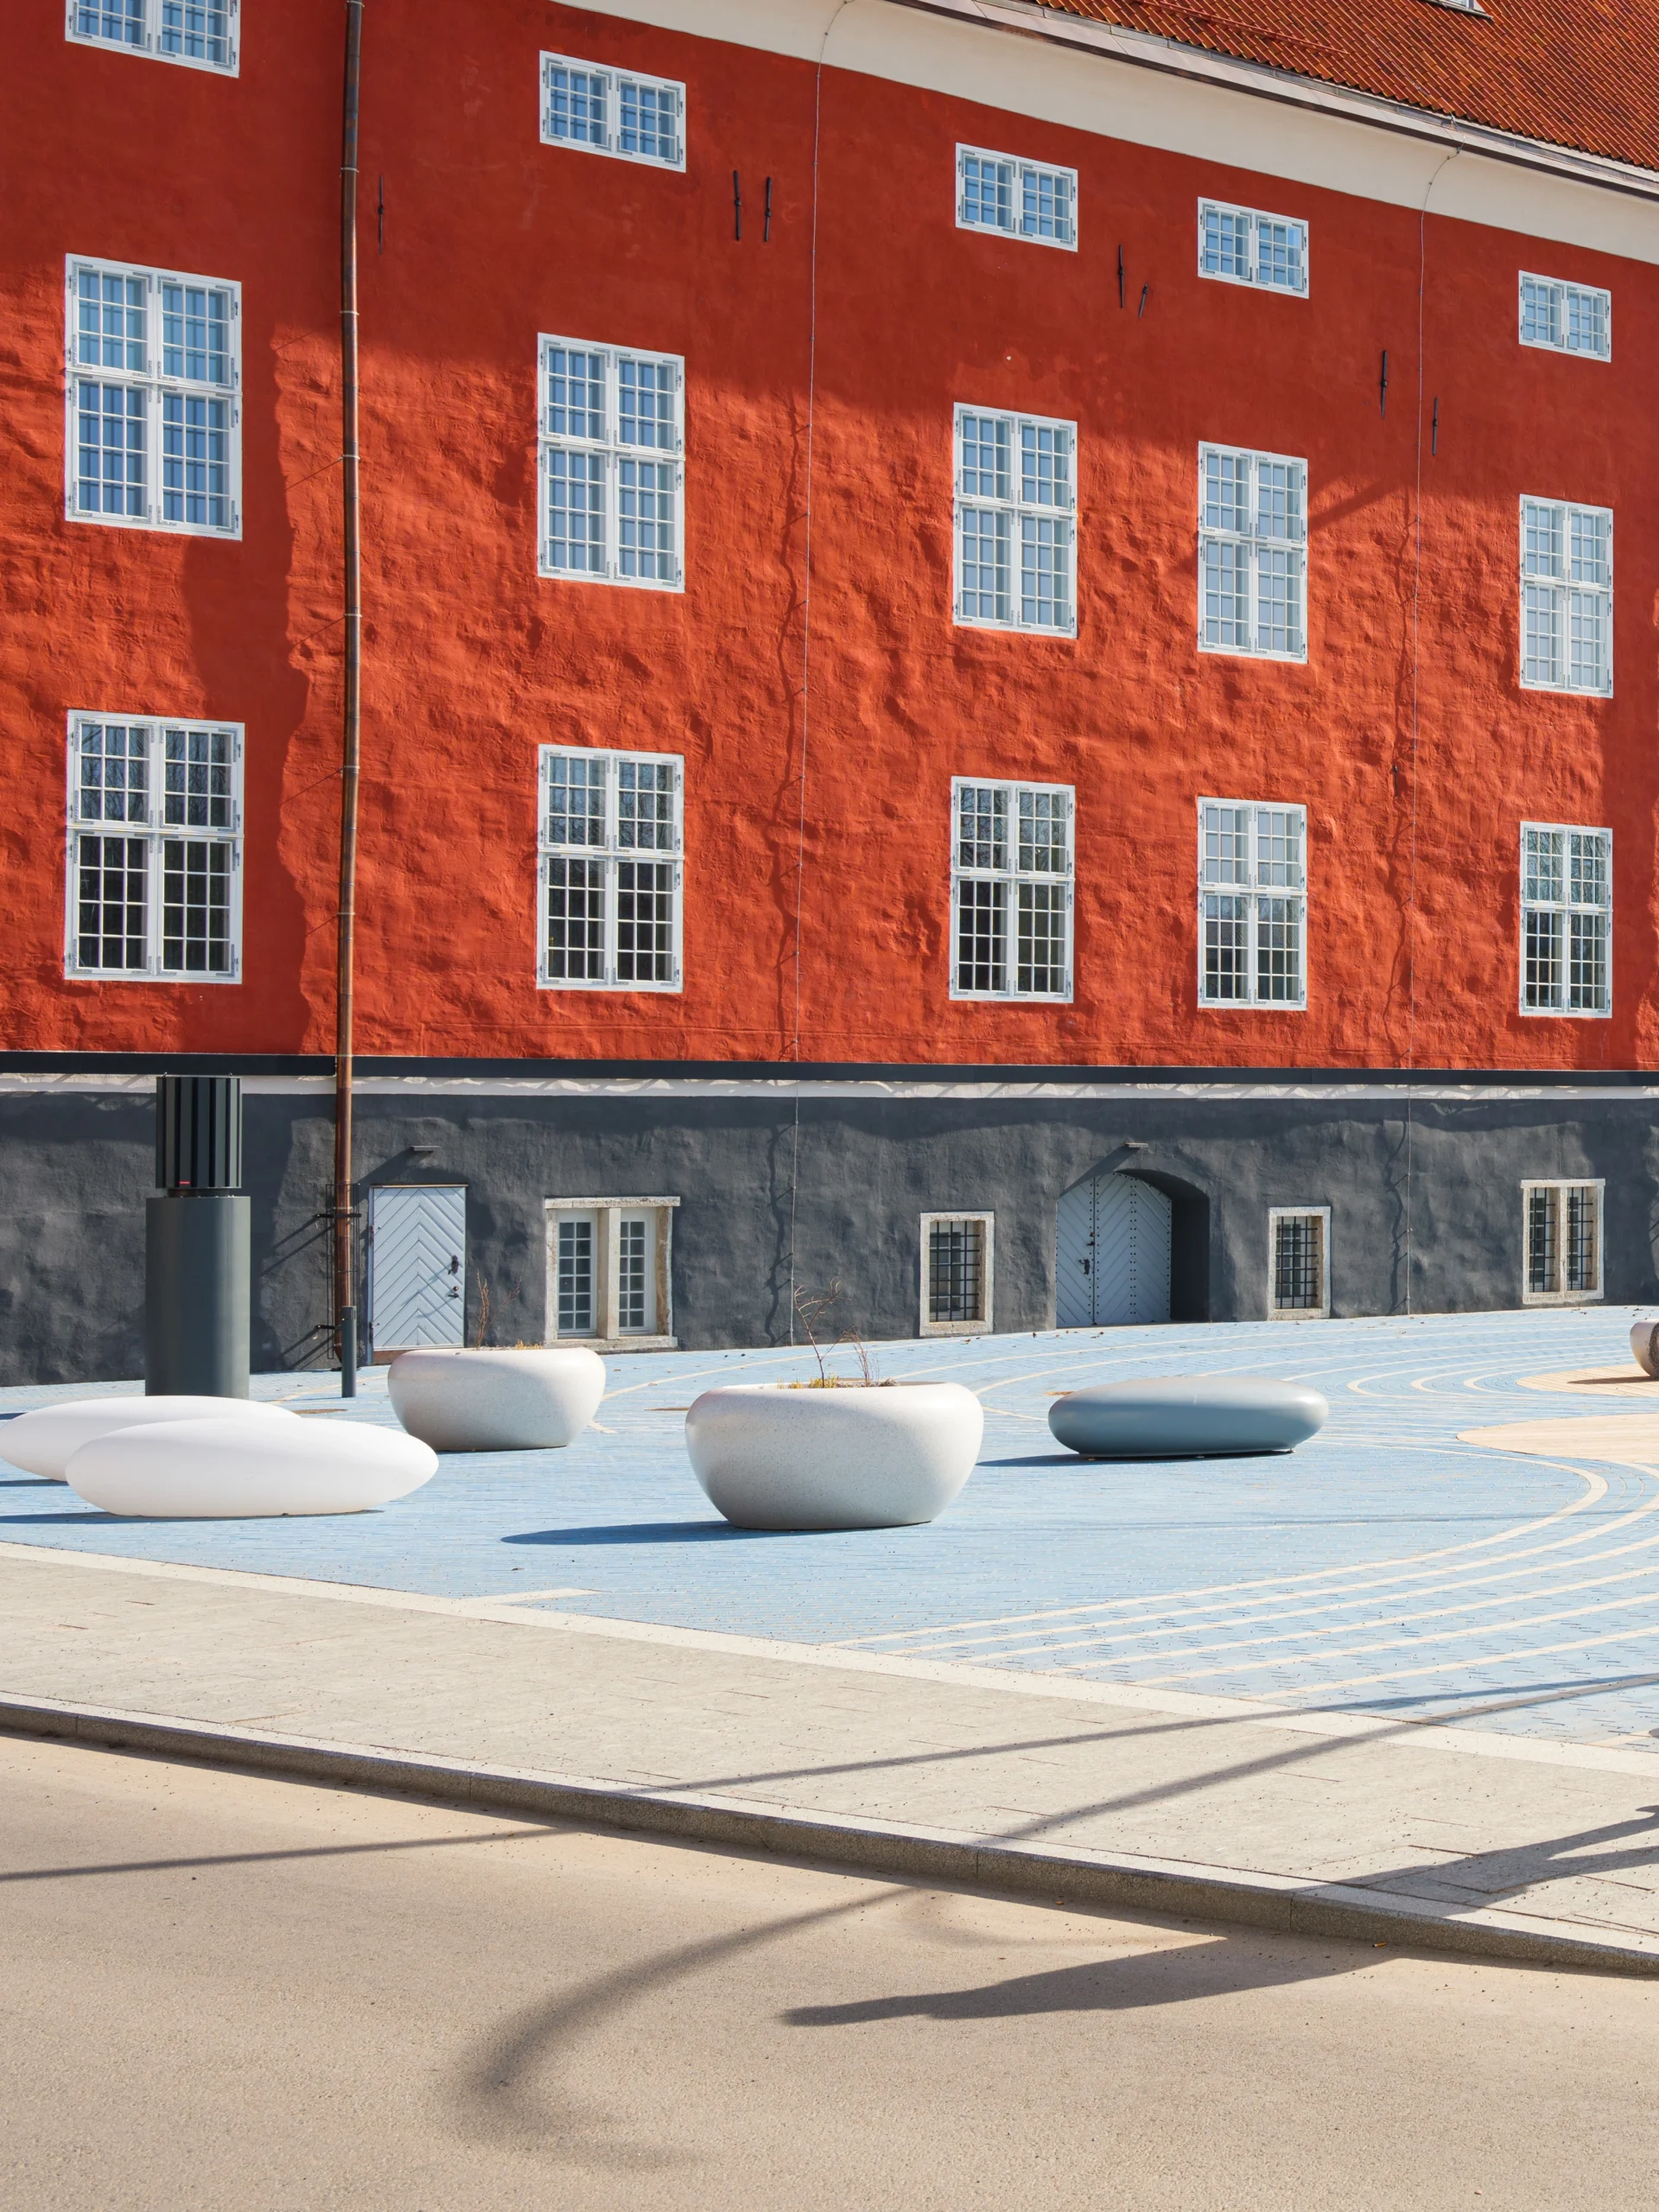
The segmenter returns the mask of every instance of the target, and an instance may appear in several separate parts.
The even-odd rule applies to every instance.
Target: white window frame
[[[679,1348],[672,1328],[672,1232],[674,1215],[682,1200],[676,1196],[650,1195],[639,1197],[556,1198],[545,1199],[546,1300],[545,1341],[549,1347],[580,1345],[601,1352],[670,1351]],[[558,1329],[558,1224],[571,1214],[594,1217],[594,1332],[587,1335],[561,1334]],[[653,1217],[653,1330],[626,1332],[620,1325],[620,1244],[623,1217],[642,1214]]]
[[[92,256],[71,255],[66,258],[65,410],[65,513],[70,521],[101,527],[147,530],[232,541],[242,537],[241,286],[232,281],[105,260]],[[79,501],[79,393],[82,382],[141,395],[144,468],[144,510],[141,515],[83,509]],[[180,397],[222,398],[228,409],[226,474],[231,519],[227,524],[170,518],[164,514],[165,402]],[[163,291],[173,285],[224,294],[229,301],[226,334],[229,381],[222,385],[163,372]],[[82,271],[141,287],[143,368],[82,363],[79,358],[79,278]]]
[[[1568,824],[1523,822],[1520,828],[1519,1010],[1525,1017],[1549,1019],[1610,1019],[1612,1012],[1612,830]],[[1555,963],[1559,971],[1555,998],[1549,1004],[1529,999],[1529,919],[1535,914],[1552,915],[1557,918],[1560,931]],[[1577,925],[1586,918],[1599,921],[1603,988],[1600,1003],[1574,1004],[1572,976]],[[1560,841],[1558,861],[1562,894],[1560,899],[1529,897],[1529,840],[1548,836]],[[1573,897],[1575,840],[1596,840],[1601,847],[1601,872],[1606,891],[1604,901]]]
[[[85,7],[82,0],[66,0],[66,36],[69,41],[232,77],[239,73],[239,0],[216,0],[226,16],[227,56],[224,60],[168,50],[164,42],[163,0],[137,0],[128,11],[139,26],[139,38],[116,37],[78,27],[82,12],[101,14],[116,10]]]
[[[683,81],[659,78],[643,72],[619,68],[578,57],[543,51],[540,54],[540,134],[542,143],[614,158],[658,169],[683,173],[686,167],[686,86]],[[624,88],[630,86],[672,98],[677,149],[672,158],[626,145],[622,117]],[[599,138],[557,132],[552,126],[553,73],[563,68],[602,81],[604,110]]]
[[[1529,348],[1555,352],[1603,363],[1611,363],[1612,346],[1611,291],[1600,287],[1580,284],[1522,270],[1518,277],[1518,342]],[[1590,319],[1599,321],[1605,346],[1582,344],[1574,331],[1580,302],[1593,302],[1600,313]],[[1543,295],[1548,319],[1545,334],[1529,334],[1529,287],[1535,287]]]
[[[1075,791],[1073,786],[1007,781],[991,778],[957,777],[951,785],[950,995],[954,1000],[1065,1005],[1072,1000],[1075,854]],[[1052,888],[1062,887],[1062,988],[1051,991],[1018,988],[1021,893],[1029,887]],[[961,923],[963,885],[982,883],[1001,887],[997,956],[1004,979],[1003,987],[979,988],[962,984]],[[1060,872],[1020,865],[1020,804],[1026,798],[1050,798],[1061,803],[1064,861]],[[988,791],[1001,798],[1004,835],[1004,861],[982,867],[963,860],[962,805],[964,792]]]
[[[959,228],[1072,251],[1078,250],[1078,172],[1062,164],[1033,161],[958,143],[956,159],[957,225]],[[998,183],[1007,183],[1007,219],[984,220],[970,215],[968,171],[970,162],[995,166],[1001,174]],[[1027,197],[1033,187],[1039,190],[1043,181],[1064,183],[1069,200],[1068,232],[1064,235],[1045,235],[1040,228],[1028,227]]]
[[[1075,423],[958,402],[953,416],[953,620],[957,626],[1017,632],[1031,635],[1072,638],[1077,636],[1077,442]],[[1065,620],[1054,623],[1026,618],[1025,602],[1041,594],[1024,592],[1027,524],[1036,529],[1046,524],[1056,525],[1064,555]],[[964,537],[969,516],[1001,518],[1006,543],[995,571],[1000,582],[991,595],[1006,594],[1007,613],[967,610]],[[1005,493],[964,490],[964,425],[970,420],[996,424],[1007,431],[1007,486]],[[1064,454],[1064,496],[1052,504],[1027,497],[1023,458],[1029,440],[1039,445],[1045,434],[1052,434],[1057,477],[1060,455]]]
[[[1591,1178],[1554,1178],[1525,1180],[1522,1183],[1522,1304],[1528,1306],[1569,1306],[1601,1302],[1605,1296],[1605,1179]],[[1595,1281],[1592,1288],[1566,1288],[1567,1254],[1567,1224],[1570,1193],[1593,1193],[1595,1248]],[[1531,1234],[1534,1195],[1539,1193],[1554,1193],[1555,1263],[1554,1287],[1543,1290],[1533,1289]]]
[[[69,714],[67,755],[64,973],[73,980],[109,983],[136,982],[220,986],[242,981],[242,940],[244,725],[220,721],[83,710]],[[145,849],[144,957],[141,965],[124,968],[84,965],[79,959],[79,857],[83,836],[142,840]],[[180,840],[227,849],[229,855],[226,889],[227,966],[223,971],[163,966],[164,847]],[[229,824],[218,826],[166,821],[166,755],[169,734],[222,735],[230,740]],[[82,815],[82,732],[93,726],[143,734],[145,741],[146,788],[143,814],[136,819]]]
[[[963,1337],[990,1333],[995,1326],[995,1211],[958,1208],[949,1211],[925,1212],[920,1216],[920,1232],[918,1333],[922,1337]],[[931,1248],[933,1230],[961,1224],[976,1224],[982,1230],[981,1319],[934,1321],[931,1318]]]
[[[1305,459],[1205,442],[1198,448],[1198,638],[1199,652],[1305,664],[1308,657],[1307,467]],[[1229,625],[1210,613],[1207,602],[1212,559],[1217,581],[1230,550],[1234,565],[1242,564],[1245,576],[1248,638],[1244,642],[1219,634]],[[1210,521],[1208,491],[1212,458],[1224,472],[1230,463],[1236,480],[1242,466],[1246,485],[1249,528],[1242,531]],[[1264,555],[1276,555],[1286,553],[1287,606],[1294,611],[1283,627],[1296,642],[1281,646],[1260,641],[1272,626],[1262,620]],[[1270,502],[1283,491],[1286,524],[1282,532],[1262,528],[1264,491]],[[1263,483],[1263,470],[1285,470],[1284,481]]]
[[[1198,202],[1197,243],[1198,276],[1205,280],[1232,283],[1292,297],[1306,298],[1309,289],[1310,228],[1305,219],[1237,206],[1203,195]],[[1300,243],[1300,282],[1278,282],[1272,274],[1262,275],[1262,226],[1278,226],[1296,234]],[[1206,218],[1211,215],[1244,226],[1248,244],[1243,270],[1207,266]]]
[[[683,755],[548,744],[539,750],[537,796],[538,887],[537,912],[537,980],[539,988],[674,994],[682,990],[683,972],[683,814],[684,772]],[[552,975],[549,939],[552,863],[562,860],[597,862],[602,875],[603,976],[575,978]],[[641,861],[669,867],[671,871],[671,980],[641,980],[621,976],[619,938],[621,867]],[[598,841],[554,842],[551,834],[550,807],[553,763],[561,759],[601,765],[603,812],[602,832]],[[671,772],[671,841],[669,844],[639,845],[625,842],[620,771],[624,765],[667,768]]]
[[[1200,1009],[1300,1013],[1307,1007],[1308,840],[1306,806],[1289,803],[1200,797],[1198,802],[1198,1003]],[[1285,917],[1264,914],[1264,900],[1294,905],[1297,944],[1296,997],[1263,995],[1260,990],[1263,927],[1281,926]],[[1229,997],[1208,995],[1208,926],[1213,921],[1219,926],[1242,919],[1245,925],[1243,948],[1248,992],[1243,995]],[[1293,817],[1298,825],[1300,858],[1294,869],[1300,880],[1289,880],[1290,861],[1268,859],[1264,868],[1262,849],[1262,817]],[[1246,856],[1242,863],[1236,854],[1209,852],[1208,837],[1213,825],[1218,836],[1236,837],[1236,825],[1211,824],[1207,815],[1211,808],[1248,815]],[[1247,909],[1243,917],[1211,912],[1209,900],[1235,899]],[[1270,823],[1266,834],[1273,841],[1283,833]],[[1286,869],[1285,880],[1277,880],[1274,870]]]
[[[1268,1317],[1274,1321],[1328,1319],[1331,1314],[1331,1236],[1332,1209],[1327,1205],[1269,1208],[1268,1238]],[[1320,1301],[1315,1306],[1282,1306],[1279,1303],[1278,1257],[1279,1226],[1284,1221],[1319,1221]]]
[[[537,533],[539,575],[547,580],[667,592],[684,592],[684,358],[544,334],[538,338],[537,393],[538,499]],[[673,524],[671,577],[627,574],[621,543],[624,469],[631,463],[664,466],[672,470]],[[554,565],[550,505],[556,458],[560,454],[581,455],[597,461],[601,482],[602,559],[595,566]],[[602,435],[595,437],[551,430],[553,359],[562,350],[597,359],[602,365]],[[623,364],[640,365],[668,372],[671,387],[671,444],[647,444],[624,441],[620,396]]]
[[[1519,505],[1519,683],[1524,689],[1595,697],[1611,697],[1614,690],[1614,512],[1611,509],[1534,495],[1522,495]],[[1587,680],[1573,668],[1574,630],[1592,607],[1601,625],[1604,657],[1602,680]],[[1606,581],[1603,583],[1575,576],[1574,542],[1587,524],[1605,533]],[[1548,607],[1550,642],[1548,673],[1539,673],[1541,658],[1532,651],[1533,619]],[[1536,554],[1529,549],[1529,536],[1538,537],[1546,518],[1560,554]]]

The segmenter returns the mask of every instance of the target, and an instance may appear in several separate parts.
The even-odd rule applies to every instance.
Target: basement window
[[[238,73],[238,0],[68,0],[66,35],[71,41],[231,74]]]
[[[1526,1257],[1525,1305],[1593,1302],[1603,1298],[1603,1215],[1605,1184],[1599,1181],[1541,1181],[1522,1183]]]
[[[677,1197],[547,1199],[547,1341],[550,1344],[581,1344],[602,1351],[675,1350],[671,1308],[671,1232]]]
[[[1040,164],[960,144],[957,149],[958,227],[999,232],[1007,236],[1075,251],[1077,246],[1077,175],[1072,168]]]
[[[1525,346],[1586,356],[1605,362],[1611,360],[1611,292],[1522,272],[1520,278],[1520,342]]]
[[[921,1217],[922,1275],[920,1332],[923,1336],[963,1335],[984,1332],[992,1326],[993,1294],[994,1213],[988,1211],[961,1214],[925,1214]]]
[[[1330,1282],[1330,1208],[1271,1209],[1269,1211],[1270,1318],[1288,1319],[1329,1318],[1331,1307]]]
[[[684,130],[685,87],[683,83],[615,70],[594,63],[545,53],[542,56],[542,142],[680,171],[685,168]]]

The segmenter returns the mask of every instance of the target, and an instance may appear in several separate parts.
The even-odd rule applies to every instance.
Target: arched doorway
[[[1103,1170],[1066,1192],[1059,1199],[1057,1224],[1057,1325],[1062,1328],[1169,1321],[1171,1318],[1172,1200],[1165,1192],[1134,1175]]]

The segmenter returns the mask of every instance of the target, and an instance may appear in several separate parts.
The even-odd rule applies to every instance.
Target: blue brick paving
[[[567,1452],[451,1456],[422,1491],[377,1515],[269,1522],[149,1522],[117,1520],[83,1505],[67,1490],[0,1469],[0,1540],[463,1598],[558,1592],[542,1602],[608,1618],[1309,1707],[1426,1718],[1582,1742],[1659,1745],[1659,1474],[1570,1455],[1554,1460],[1459,1443],[1459,1430],[1523,1420],[1642,1413],[1638,1399],[1522,1388],[1524,1376],[1617,1365],[1627,1358],[1628,1309],[1084,1332],[879,1346],[881,1375],[957,1379],[981,1393],[988,1417],[982,1461],[959,1501],[931,1527],[896,1531],[789,1536],[731,1530],[705,1501],[683,1453],[682,1414],[701,1387],[810,1374],[810,1355],[785,1351],[614,1357],[599,1425]],[[1313,1382],[1332,1402],[1330,1425],[1294,1456],[1191,1463],[1084,1464],[1053,1445],[1045,1418],[1054,1392],[1097,1380],[1198,1372],[1276,1376]],[[331,1376],[260,1377],[256,1393],[306,1411],[393,1426],[381,1372],[347,1410]],[[0,1414],[88,1391],[22,1388],[0,1393]]]

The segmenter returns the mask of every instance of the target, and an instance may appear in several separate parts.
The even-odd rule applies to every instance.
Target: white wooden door
[[[1057,1216],[1057,1325],[1065,1328],[1167,1321],[1170,1318],[1172,1203],[1162,1192],[1135,1177],[1106,1172],[1063,1194]]]
[[[461,1346],[465,1330],[465,1232],[466,1191],[464,1186],[379,1186],[368,1193],[367,1288],[371,1339],[376,1354],[427,1346]]]

